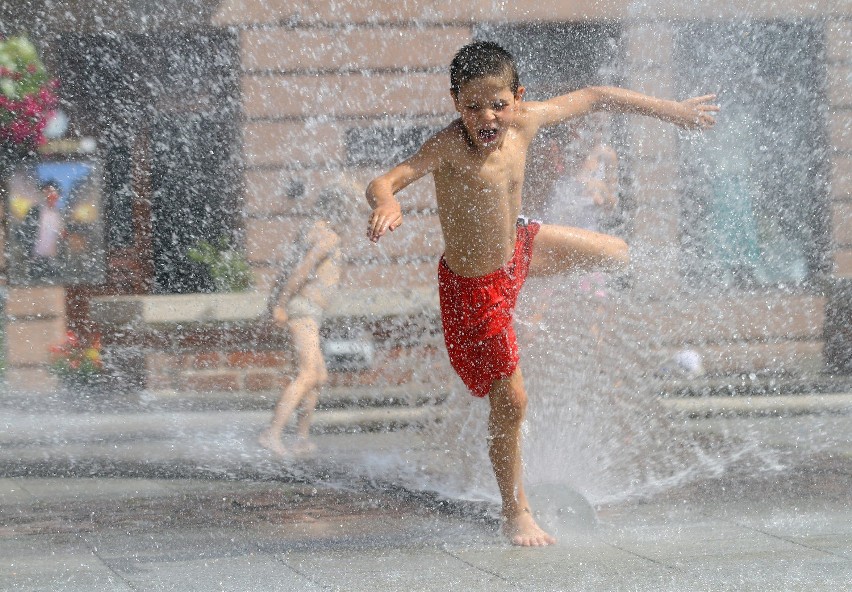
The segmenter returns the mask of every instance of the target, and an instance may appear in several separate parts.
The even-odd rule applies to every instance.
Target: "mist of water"
[[[524,436],[527,481],[531,484],[558,483],[575,488],[596,503],[649,494],[688,480],[718,473],[749,456],[756,470],[775,469],[784,462],[755,439],[696,433],[689,418],[675,416],[660,403],[661,378],[696,370],[671,364],[672,354],[692,347],[704,352],[706,364],[729,356],[718,330],[742,295],[761,302],[754,318],[735,320],[732,341],[779,341],[779,326],[761,326],[760,315],[769,310],[781,318],[798,300],[818,292],[815,279],[828,268],[824,107],[818,70],[823,40],[818,26],[811,21],[700,23],[653,23],[674,57],[672,95],[718,93],[723,109],[717,130],[702,138],[673,134],[664,154],[652,156],[633,144],[634,120],[615,118],[609,139],[622,154],[620,215],[608,229],[629,241],[634,259],[627,273],[611,277],[603,299],[579,290],[580,276],[529,281],[517,310],[517,321],[529,407]],[[438,422],[424,427],[430,450],[382,457],[352,470],[465,498],[497,498],[486,447],[487,402],[471,398],[458,380],[430,381],[431,374],[452,376],[444,356],[430,356],[425,364],[411,355],[406,370],[442,398]],[[233,115],[236,77],[220,71],[237,58],[237,44],[230,36],[220,51],[177,73],[154,75],[181,52],[154,56],[147,65],[149,96],[117,106],[84,90],[91,80],[75,79],[71,89],[87,100],[105,132],[101,140],[129,156],[136,148],[130,126],[139,113],[155,114],[154,158],[167,143],[188,154],[198,134],[216,135],[201,122],[208,115],[220,122]],[[507,22],[475,27],[475,36],[500,39],[517,52],[532,99],[590,84],[629,84],[652,87],[659,70],[626,73],[624,64],[644,63],[614,24],[512,24]],[[330,107],[330,113],[309,118],[299,138],[313,140],[293,151],[299,157],[273,173],[259,154],[259,175],[273,175],[279,194],[273,195],[297,214],[307,211],[317,189],[345,177],[362,185],[377,169],[411,152],[431,131],[450,121],[445,111],[424,114],[406,131],[353,126],[347,139],[351,163],[337,163],[328,172],[317,165],[334,148],[321,138],[328,127],[352,125]],[[158,215],[180,219],[173,233],[160,237],[163,291],[189,291],[195,279],[181,276],[180,252],[199,238],[213,239],[224,230],[232,243],[250,250],[265,248],[264,238],[286,251],[294,222],[276,210],[267,234],[246,238],[220,211],[239,204],[237,199],[212,200],[223,180],[205,168],[209,157],[186,161],[196,174],[186,202],[170,199]],[[362,239],[361,218],[354,219],[346,243],[352,260],[363,267],[408,269],[405,279],[386,272],[378,278],[400,290],[434,283],[434,257],[441,249],[432,204],[421,200],[430,191],[414,189],[416,206],[390,246],[374,247]],[[148,33],[124,36],[109,32],[85,59],[119,86],[126,83],[117,56],[150,43]],[[170,124],[154,104],[168,103],[176,89],[207,88],[198,109],[182,126]],[[232,195],[239,188],[230,159],[237,137],[226,133],[221,137],[226,184]],[[705,315],[677,328],[659,326],[699,299]],[[653,166],[676,168],[680,186],[662,188],[654,184]],[[651,215],[650,225],[673,231],[674,242],[657,242],[653,232],[636,230]],[[341,87],[330,84],[309,99],[333,106]],[[655,5],[636,2],[631,18],[653,17]],[[802,372],[785,366],[788,357],[766,371],[780,377]],[[264,132],[261,125],[244,129],[244,141]],[[409,254],[409,245],[423,245],[433,253]],[[656,205],[644,200],[660,192],[667,201]],[[118,242],[133,238],[114,225]],[[98,32],[107,26],[97,20],[86,25]],[[44,31],[46,12],[34,30]],[[217,65],[208,72],[200,62]],[[85,36],[70,36],[83,45]]]

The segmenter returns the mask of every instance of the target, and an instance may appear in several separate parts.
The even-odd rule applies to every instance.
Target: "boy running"
[[[619,88],[589,87],[541,102],[525,102],[513,56],[494,42],[474,42],[460,49],[450,65],[450,90],[459,118],[427,140],[418,152],[369,184],[365,195],[372,209],[367,235],[374,242],[403,223],[403,215],[395,194],[426,174],[433,174],[445,252],[438,267],[440,304],[445,340],[451,364],[474,396],[489,397],[489,454],[502,500],[503,532],[516,546],[552,545],[556,540],[539,527],[532,516],[522,485],[520,434],[527,401],[512,320],[516,299],[527,275],[551,275],[586,269],[615,269],[628,263],[627,244],[619,238],[581,229],[542,224],[519,217],[527,149],[539,129],[599,111],[648,115],[688,129],[703,129],[714,125],[712,94],[679,102],[659,99]]]

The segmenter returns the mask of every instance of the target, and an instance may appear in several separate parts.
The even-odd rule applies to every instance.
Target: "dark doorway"
[[[63,72],[63,99],[79,134],[95,137],[104,167],[108,279],[104,285],[90,288],[89,293],[185,293],[210,291],[210,282],[203,271],[187,260],[186,253],[198,240],[224,239],[233,244],[240,226],[237,204],[239,191],[239,59],[236,35],[216,28],[139,34],[117,33],[62,36],[58,70]]]

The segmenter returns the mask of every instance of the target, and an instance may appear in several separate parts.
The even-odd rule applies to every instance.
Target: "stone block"
[[[648,118],[631,117],[629,128],[628,127],[630,156],[632,160],[637,161],[636,167],[643,167],[649,162],[657,164],[679,162],[677,130],[670,124]]]
[[[681,196],[677,189],[680,184],[680,177],[679,162],[666,160],[642,161],[634,167],[632,183],[637,195],[633,198],[638,203],[648,204],[652,208],[656,205],[657,209],[675,207],[679,204]],[[671,141],[676,141],[673,137]]]
[[[824,331],[825,345],[825,363],[829,371],[845,374],[852,374],[852,278],[833,278],[829,286],[825,314],[826,318]]]
[[[241,373],[235,370],[226,371],[220,370],[214,372],[200,371],[196,372],[186,371],[181,375],[181,387],[186,390],[194,392],[233,392],[241,390]]]
[[[247,258],[254,263],[269,263],[282,260],[294,245],[298,234],[299,219],[277,218],[279,219],[251,219],[246,226],[245,251]]]
[[[845,65],[830,65],[827,69],[827,92],[829,103],[833,108],[852,108],[852,67]]]
[[[848,248],[844,249],[838,249],[834,251],[833,261],[834,265],[833,275],[839,278],[847,278],[852,279],[852,249]]]
[[[197,370],[210,370],[219,368],[224,362],[222,353],[215,351],[204,352],[189,354],[185,356],[181,367]]]
[[[830,21],[826,28],[826,38],[827,46],[826,51],[827,57],[830,62],[852,64],[852,28],[850,28],[849,21],[839,19],[834,21]]]
[[[360,263],[348,267],[343,271],[342,282],[353,289],[372,289],[377,291],[386,290],[402,284],[410,288],[422,290],[435,290],[437,285],[437,260],[428,261],[380,264],[376,263]]]
[[[844,202],[833,202],[832,207],[832,237],[835,244],[845,247],[852,246],[852,202]]]
[[[7,387],[11,392],[32,393],[55,393],[58,388],[58,379],[45,368],[41,367],[8,367],[5,372],[4,379]]]
[[[281,390],[284,386],[285,382],[280,371],[266,370],[250,370],[245,372],[243,379],[244,390],[252,392],[273,391]]]
[[[832,159],[832,165],[830,182],[831,192],[831,196],[833,200],[848,200],[852,199],[852,155],[835,154]]]
[[[245,75],[242,83],[244,112],[249,119],[265,118],[270,119],[329,116],[338,117],[432,114],[438,113],[451,114],[454,110],[448,88],[448,81],[445,73],[404,72],[396,74],[365,74],[359,73],[307,75]]]
[[[451,27],[387,28],[379,27],[344,29],[293,29],[289,28],[249,29],[241,33],[242,66],[246,71],[267,71],[290,72],[308,70],[328,71],[333,70],[345,71],[371,69],[445,69],[458,49],[472,39],[470,27]]]
[[[16,318],[25,317],[42,317],[46,318],[64,316],[65,312],[65,292],[63,287],[24,287],[10,286],[7,293],[6,306],[6,314],[10,317]]]
[[[307,167],[339,167],[345,164],[344,130],[338,123],[325,123],[317,121],[264,121],[245,123],[243,137],[245,161],[248,166],[275,166],[299,169]]]
[[[287,0],[224,0],[211,20],[218,26],[245,26],[261,24],[313,25],[320,24],[400,24],[458,23],[489,20],[495,18],[494,5],[491,0],[470,0],[464,3],[451,0],[407,1],[389,0],[375,0],[368,2],[338,2],[331,0],[320,0],[309,4],[291,2]],[[524,14],[521,10],[515,9],[516,19]],[[522,5],[527,11],[535,3]],[[591,4],[590,0],[585,0],[582,4]]]
[[[272,351],[260,352],[248,351],[237,351],[226,353],[225,358],[229,367],[240,368],[256,368],[279,369],[284,368],[288,363],[288,356],[282,351]]]
[[[631,69],[634,73],[637,69],[644,71],[652,70],[669,69],[671,65],[674,43],[672,27],[664,22],[656,22],[638,21],[626,27],[623,32],[626,42],[626,60],[632,63]]]
[[[717,344],[746,342],[813,341],[821,337],[824,320],[825,298],[814,296],[804,296],[780,298],[773,300],[762,297],[744,295],[739,298],[720,301],[714,298],[681,297],[674,301],[669,300],[650,304],[644,308],[636,308],[632,313],[640,326],[653,326],[660,342],[671,345],[684,343],[699,344]]]
[[[846,153],[852,153],[852,109],[838,109],[831,113],[828,118],[829,140],[830,145],[836,149]]]
[[[7,365],[12,366],[49,364],[50,359],[50,348],[64,343],[66,328],[64,318],[49,318],[40,320],[9,321],[6,328],[7,350]]]
[[[781,373],[797,375],[814,373],[821,369],[823,356],[823,342],[818,340],[804,342],[788,341],[772,343],[752,342],[709,345],[696,348],[702,356],[704,368],[707,373],[729,375],[755,373]]]
[[[680,231],[680,217],[669,211],[660,211],[648,206],[637,209],[633,222],[633,229],[635,240],[647,245],[667,245],[676,249],[679,245]],[[643,190],[646,196],[655,195],[655,190]]]

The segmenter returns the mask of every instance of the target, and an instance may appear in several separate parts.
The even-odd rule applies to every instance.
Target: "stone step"
[[[830,375],[799,376],[795,375],[762,375],[721,375],[690,377],[671,376],[657,379],[655,389],[661,396],[668,397],[746,396],[784,395],[797,394],[823,394],[852,392],[852,376]]]
[[[684,414],[696,418],[719,416],[769,415],[774,416],[810,414],[852,414],[852,392],[847,393],[734,396],[661,397],[659,401],[665,408],[674,413]]]
[[[67,413],[62,416],[4,410],[0,420],[0,449],[7,452],[13,448],[63,445],[74,443],[122,443],[142,441],[178,441],[203,437],[215,438],[219,435],[239,432],[250,433],[259,432],[271,419],[271,411],[179,411]],[[382,431],[424,425],[436,421],[440,415],[440,406],[424,405],[417,407],[397,407],[320,410],[315,413],[312,430],[319,433]]]
[[[384,407],[405,407],[439,403],[446,399],[448,393],[443,389],[430,384],[409,383],[402,385],[378,386],[332,386],[323,388],[317,409]],[[156,409],[234,409],[250,410],[272,409],[280,396],[280,390],[244,392],[237,393],[224,391],[204,392],[182,392],[162,390],[149,390],[137,395],[131,395],[125,399],[131,401],[137,396],[140,404],[147,408]]]

